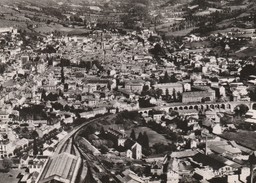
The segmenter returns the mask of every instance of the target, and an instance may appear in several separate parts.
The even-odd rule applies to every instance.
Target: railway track
[[[116,177],[116,176],[112,174],[110,170],[103,164],[100,161],[97,157],[90,153],[89,153],[84,152],[88,150],[86,150],[81,147],[80,148],[78,143],[77,145],[77,141],[74,141],[74,145],[77,149],[79,153],[81,158],[85,161],[88,166],[87,168],[89,167],[98,169],[102,169],[99,172],[102,174],[108,175],[110,177],[118,183],[120,182]]]
[[[87,174],[88,167],[94,168],[94,172],[96,168],[97,169],[98,169],[97,173],[99,173],[99,176],[103,175],[107,175],[113,180],[114,180],[119,183],[120,182],[116,177],[116,176],[112,174],[108,168],[103,164],[100,161],[97,157],[90,153],[87,153],[87,150],[81,148],[77,142],[76,139],[77,136],[79,131],[85,127],[86,127],[92,123],[97,121],[98,119],[103,117],[98,117],[85,122],[82,124],[74,128],[73,130],[69,132],[69,134],[62,139],[60,141],[57,145],[57,146],[55,150],[54,155],[57,155],[65,152],[73,155],[78,156],[82,159],[82,163],[79,172],[80,178],[79,176],[77,182],[82,182],[86,176]],[[97,177],[95,177],[96,181],[99,180]],[[113,114],[108,114],[111,115]]]
[[[97,118],[91,119],[91,120],[84,123],[76,127],[71,131],[70,131],[68,135],[63,138],[58,144],[55,150],[54,155],[61,154],[59,153],[65,152],[65,151],[67,147],[63,147],[68,145],[65,144],[69,141],[68,140],[72,138],[74,140],[73,136],[83,128],[92,123],[96,121],[97,121],[98,118],[102,118],[100,117]]]

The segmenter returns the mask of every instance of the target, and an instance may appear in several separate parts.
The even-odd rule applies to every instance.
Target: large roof
[[[45,166],[38,182],[41,183],[48,182],[52,180],[56,180],[60,182],[67,183],[74,183],[77,175],[77,173],[81,163],[81,159],[78,157],[67,153],[64,153],[57,155],[50,158]]]

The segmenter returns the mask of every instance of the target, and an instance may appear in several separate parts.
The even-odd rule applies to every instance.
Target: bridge
[[[201,110],[213,109],[213,110],[217,109],[221,109],[229,111],[233,111],[237,106],[242,104],[246,105],[249,109],[252,109],[256,103],[249,101],[230,101],[226,102],[215,102],[209,103],[187,103],[189,104],[181,103],[174,103],[162,106],[159,106],[147,108],[143,108],[139,109],[139,113],[143,114],[149,114],[149,111],[155,110],[160,111],[164,111],[168,113],[174,110],[175,111],[189,110],[193,110],[193,109],[198,111]]]

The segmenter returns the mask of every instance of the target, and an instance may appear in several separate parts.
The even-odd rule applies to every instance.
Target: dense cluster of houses
[[[240,145],[233,141],[224,140],[217,137],[225,130],[237,127],[230,125],[224,126],[220,125],[220,119],[229,112],[233,112],[228,102],[249,103],[250,99],[248,89],[256,83],[254,76],[250,76],[249,80],[246,84],[239,80],[239,75],[244,65],[244,60],[233,58],[229,55],[230,49],[228,42],[255,39],[254,30],[232,31],[225,33],[218,33],[205,37],[192,34],[184,38],[182,48],[167,53],[168,47],[173,47],[172,43],[166,43],[151,30],[135,31],[129,31],[125,34],[114,33],[110,31],[95,31],[88,36],[56,36],[52,34],[45,37],[40,41],[35,41],[36,49],[28,47],[21,49],[24,42],[20,32],[12,28],[0,29],[1,40],[7,40],[4,49],[0,49],[0,59],[4,69],[0,77],[1,92],[0,97],[0,154],[1,158],[17,156],[17,151],[23,153],[19,160],[19,168],[29,168],[29,173],[20,182],[25,182],[36,177],[35,172],[40,172],[47,158],[53,154],[54,149],[60,140],[67,135],[65,128],[71,126],[82,118],[87,119],[109,113],[117,113],[121,111],[142,111],[142,106],[150,108],[150,113],[141,113],[147,127],[154,123],[175,133],[182,133],[177,124],[168,122],[176,118],[187,123],[186,132],[182,141],[177,143],[176,151],[155,157],[148,157],[143,154],[143,148],[141,144],[132,139],[122,131],[111,128],[105,129],[106,133],[103,138],[96,135],[92,141],[84,138],[84,143],[89,147],[95,156],[100,155],[100,151],[93,145],[100,141],[111,140],[118,148],[112,150],[113,154],[119,157],[136,161],[145,160],[149,166],[151,177],[141,177],[132,170],[126,170],[117,177],[122,182],[156,182],[160,180],[161,175],[166,173],[167,181],[172,183],[177,182],[185,175],[193,173],[194,178],[200,180],[210,180],[214,178],[225,178],[228,182],[245,181],[250,172],[246,163],[251,150]],[[217,41],[226,40],[225,51],[228,53],[226,57],[211,54],[211,49],[206,47],[188,46],[205,41]],[[42,154],[34,156],[31,147],[34,142],[32,136],[25,136],[34,131],[38,132],[38,138],[43,140]],[[117,13],[107,17],[96,13],[88,15],[82,18],[89,18],[92,23],[98,20],[120,22]],[[254,110],[249,110],[246,114],[246,123],[255,124],[256,115]],[[183,11],[180,7],[168,17],[183,17]],[[150,50],[158,48],[167,54],[165,56],[150,54]],[[220,10],[211,8],[204,12],[199,12],[198,17],[215,12]],[[171,110],[167,112],[162,110],[163,106],[170,106]],[[204,119],[202,124],[198,124],[202,115]],[[244,51],[249,48],[242,48],[236,52]],[[205,110],[198,106],[207,105]],[[187,7],[192,10],[198,7]],[[201,135],[195,135],[199,130]],[[203,143],[205,148],[199,148]],[[216,104],[216,108],[209,105]]]

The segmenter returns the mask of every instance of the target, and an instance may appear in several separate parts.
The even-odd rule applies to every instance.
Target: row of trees
[[[137,142],[145,148],[149,148],[149,138],[146,132],[142,133],[141,131],[139,134],[137,139],[136,136],[134,129],[133,129],[130,135],[130,138],[135,141]]]
[[[160,83],[176,83],[178,81],[174,74],[173,73],[170,77],[169,74],[168,75],[167,70],[164,75],[164,77],[160,77],[159,80]]]
[[[163,90],[158,88],[156,89],[153,88],[153,86],[150,90],[148,85],[146,85],[143,87],[143,91],[141,93],[142,96],[144,96],[148,95],[152,97],[156,97],[154,98],[159,99],[162,95],[163,97]],[[177,102],[181,102],[182,96],[180,92],[176,92],[176,90],[174,89],[171,91],[168,90],[170,89],[166,89],[165,92],[165,100],[170,101]],[[170,93],[171,92],[173,93]]]

